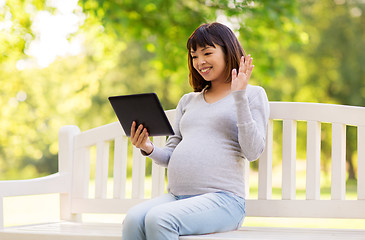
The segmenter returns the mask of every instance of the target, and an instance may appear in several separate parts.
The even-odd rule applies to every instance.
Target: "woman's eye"
[[[192,56],[192,59],[196,59],[198,57],[196,56]]]
[[[205,55],[209,55],[213,53],[211,53],[205,53]]]

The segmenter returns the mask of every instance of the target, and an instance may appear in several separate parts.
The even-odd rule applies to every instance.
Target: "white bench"
[[[365,219],[365,107],[359,107],[310,103],[270,102],[271,113],[267,136],[267,147],[259,160],[258,185],[258,195],[256,199],[248,198],[247,203],[247,216],[266,217],[327,218],[342,218]],[[91,223],[81,222],[81,216],[86,213],[123,214],[132,206],[145,200],[146,160],[137,149],[133,148],[133,160],[128,155],[128,140],[118,122],[110,124],[86,131],[81,133],[77,126],[63,126],[59,133],[59,173],[38,179],[0,182],[0,240],[18,239],[56,240],[60,239],[121,240],[122,224]],[[3,228],[3,197],[44,194],[60,193],[60,221],[55,223]],[[250,227],[244,226],[237,231],[198,236],[184,236],[179,239],[326,239],[365,239],[365,225],[363,230]],[[325,200],[320,198],[321,122],[332,123],[331,199]],[[345,198],[346,190],[346,125],[357,126],[357,199],[349,200]],[[307,121],[306,199],[296,199],[296,145],[297,121]],[[280,119],[283,123],[282,176],[282,199],[272,199],[272,174],[273,140],[273,121]],[[151,178],[152,185],[150,197],[158,196],[165,191],[165,169],[153,164]],[[95,185],[95,194],[91,197],[89,193],[90,173],[90,164],[96,160]],[[133,161],[131,190],[131,194],[127,193],[127,161]],[[113,175],[111,196],[107,196],[108,176]],[[165,138],[159,137],[153,139],[155,145],[164,146]],[[174,109],[167,112],[170,122],[174,117]],[[113,172],[109,173],[109,161],[113,162]],[[113,155],[115,160],[109,158]]]

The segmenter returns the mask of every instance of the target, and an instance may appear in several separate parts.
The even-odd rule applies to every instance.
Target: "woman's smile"
[[[199,70],[204,74],[204,73],[208,74],[212,68],[213,67],[206,67]]]

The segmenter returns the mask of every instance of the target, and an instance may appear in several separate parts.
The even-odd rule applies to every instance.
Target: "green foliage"
[[[235,30],[239,35],[245,49],[255,57],[255,61],[260,62],[254,75],[256,83],[267,85],[281,68],[284,63],[283,59],[277,56],[281,54],[281,49],[286,48],[294,41],[300,43],[299,33],[295,27],[298,21],[295,1],[250,1],[228,1],[224,0],[204,1],[181,1],[175,0],[165,1],[94,1],[84,0],[81,4],[85,12],[103,26],[104,34],[115,36],[116,41],[125,41],[127,48],[123,58],[128,54],[133,60],[128,59],[126,63],[120,60],[123,66],[117,65],[118,70],[123,69],[125,75],[136,77],[143,76],[143,81],[144,88],[138,87],[139,91],[155,89],[168,109],[174,107],[182,94],[190,90],[187,80],[186,41],[195,28],[203,23],[213,21],[222,17],[234,23]],[[148,76],[144,76],[146,66],[148,70]],[[89,28],[87,21],[83,28]],[[132,68],[136,70],[128,74]],[[94,20],[91,24],[95,24]],[[133,91],[133,87],[129,89]]]
[[[47,67],[21,68],[21,64],[34,61],[33,57],[27,55],[31,41],[40,38],[32,25],[38,11],[47,11],[55,15],[60,10],[51,5],[52,1],[36,0],[7,0],[0,8],[0,124],[2,132],[0,136],[0,179],[26,178],[45,175],[57,171],[57,135],[61,125],[74,124],[84,130],[117,120],[107,100],[107,96],[145,92],[157,92],[165,109],[174,108],[182,95],[189,92],[186,41],[195,28],[206,22],[219,21],[228,23],[237,34],[246,52],[252,54],[256,65],[251,84],[261,84],[266,90],[270,100],[331,102],[364,106],[365,97],[363,55],[361,50],[364,45],[364,14],[355,18],[353,13],[357,9],[364,11],[364,6],[353,2],[339,5],[330,0],[323,1],[259,0],[254,1],[240,0],[137,0],[79,0],[80,9],[73,12],[84,19],[78,31],[69,35],[69,40],[82,39],[83,51],[75,56],[69,55],[60,57]],[[301,139],[297,143],[305,143],[303,134],[299,133]]]
[[[300,4],[302,18],[302,29],[306,34],[302,36],[306,38],[308,43],[295,48],[291,47],[289,59],[286,70],[282,79],[283,85],[292,86],[285,92],[283,92],[282,99],[301,101],[321,102],[352,105],[359,106],[365,106],[365,73],[364,69],[365,57],[362,50],[365,46],[365,5],[354,1],[302,1]],[[349,144],[347,147],[347,160],[350,178],[355,178],[356,173],[353,157],[356,150]],[[323,165],[327,166],[330,160],[329,147],[328,142],[327,145],[323,145]],[[347,139],[349,143],[356,143],[356,129],[348,128]],[[324,130],[322,134],[327,135]]]

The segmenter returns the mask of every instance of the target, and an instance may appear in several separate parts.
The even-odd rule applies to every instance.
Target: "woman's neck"
[[[212,82],[212,83],[208,90],[210,92],[213,94],[222,95],[220,94],[225,94],[229,92],[231,92],[231,83],[221,82]]]
[[[209,103],[213,103],[225,97],[231,93],[231,84],[229,83],[213,84],[212,82],[212,84],[209,88],[205,90],[204,95],[205,100]]]

